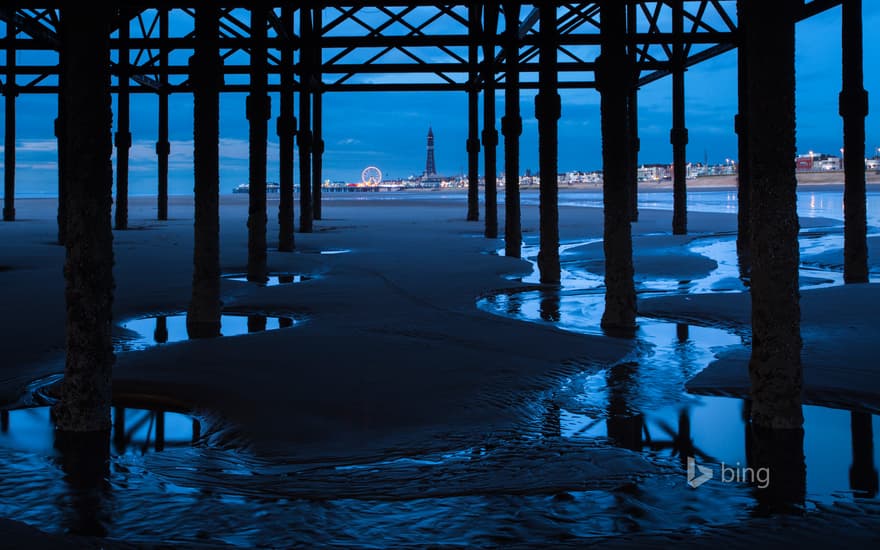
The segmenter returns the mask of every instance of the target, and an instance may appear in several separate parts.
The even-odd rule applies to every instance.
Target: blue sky
[[[388,178],[401,178],[420,173],[424,169],[425,137],[429,124],[434,128],[436,164],[440,173],[452,176],[466,170],[466,93],[327,93],[324,99],[325,178],[356,182],[367,165],[379,166]],[[836,101],[841,87],[840,12],[838,7],[799,24],[797,36],[797,106],[799,151],[838,152],[842,145],[842,125]],[[686,75],[687,123],[690,134],[688,160],[722,162],[737,155],[733,118],[736,111],[736,52],[730,52],[691,69]],[[17,104],[17,191],[23,195],[54,193],[57,179],[56,151],[52,128],[57,106],[53,96],[21,95]],[[601,169],[599,95],[594,90],[562,91],[563,113],[559,128],[559,171]],[[665,163],[670,162],[671,81],[667,78],[644,87],[640,94],[641,163]],[[133,96],[132,110],[131,193],[154,194],[156,187],[156,97],[140,94]],[[247,122],[244,115],[244,94],[224,94],[221,101],[221,190],[228,193],[235,185],[247,181]],[[183,94],[171,96],[171,193],[192,193],[192,97]],[[880,61],[871,54],[877,50],[872,29],[880,29],[880,4],[865,1],[865,86],[870,95],[870,114],[867,120],[867,150],[870,156],[880,145]],[[525,127],[521,141],[521,168],[537,171],[537,124],[534,118],[533,92],[523,91],[521,104]],[[268,178],[277,181],[277,139],[270,131]],[[503,113],[503,95],[498,92],[498,117]],[[503,156],[499,146],[499,170],[503,170]],[[273,117],[277,116],[278,102],[273,98]]]

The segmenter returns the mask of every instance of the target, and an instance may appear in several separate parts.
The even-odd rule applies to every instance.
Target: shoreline
[[[381,196],[413,194],[433,194],[437,193],[466,195],[467,188],[406,188],[394,191],[331,191],[325,188],[321,198],[333,200],[351,195],[360,196]],[[835,190],[843,188],[844,184],[842,172],[831,173],[797,173],[798,185],[813,190]],[[710,176],[686,180],[687,192],[702,192],[725,191],[737,188],[736,176]],[[640,193],[672,192],[674,186],[670,180],[657,183],[640,182],[638,188]],[[598,184],[560,184],[558,192],[602,192],[603,185]],[[866,172],[866,180],[867,190],[871,192],[880,191],[880,172]],[[32,195],[26,194],[16,196],[16,202],[30,200],[50,199],[57,200],[57,194],[49,193]],[[220,196],[224,198],[232,196],[248,197],[247,193],[235,193],[221,189]],[[157,196],[150,193],[130,193],[128,198],[148,198]],[[169,200],[176,198],[193,198],[193,193],[169,194]],[[520,185],[520,191],[537,191],[541,188],[537,185]],[[498,185],[498,195],[503,195],[505,190],[504,185]],[[267,199],[278,197],[279,193],[267,193]],[[481,202],[484,192],[484,186],[480,185]],[[4,198],[0,192],[0,202]]]

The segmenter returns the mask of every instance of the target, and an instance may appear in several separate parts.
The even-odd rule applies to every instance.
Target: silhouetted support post
[[[865,150],[865,119],[868,114],[868,92],[864,89],[863,62],[862,0],[843,0],[842,8],[843,89],[839,98],[839,111],[843,118],[845,183],[844,198],[845,211],[844,276],[845,283],[859,283],[868,282],[868,265],[866,203]]]
[[[54,132],[57,139],[58,188],[57,226],[58,230],[58,244],[64,245],[66,240],[67,200],[67,193],[64,178],[64,141],[63,137],[64,117],[61,96],[64,92],[63,60],[63,56],[59,56],[59,86],[58,115],[54,121]]]
[[[878,473],[875,466],[874,457],[873,434],[872,417],[870,413],[858,412],[851,412],[851,430],[852,462],[849,472],[850,488],[858,492],[858,497],[873,498],[878,494]]]
[[[629,144],[627,114],[628,97],[633,86],[634,71],[626,50],[626,5],[613,0],[604,0],[601,4],[601,54],[597,62],[596,79],[601,98],[601,117],[603,169],[605,281],[605,310],[600,324],[605,329],[630,333],[635,327],[636,299],[633,275],[630,197],[627,169],[629,162]]]
[[[673,46],[674,50],[672,64],[672,116],[673,122],[670,134],[670,141],[673,147],[673,235],[683,235],[687,233],[686,148],[688,141],[688,131],[685,125],[685,100],[684,77],[685,46],[681,41]],[[676,0],[673,4],[673,36],[678,37],[684,37],[684,11],[683,0]]]
[[[219,173],[219,93],[223,83],[222,62],[219,52],[219,9],[212,7],[196,8],[195,23],[196,48],[189,62],[190,78],[193,90],[194,124],[194,184],[195,217],[194,260],[192,296],[187,315],[187,330],[191,337],[214,337],[220,334],[221,303],[220,296]]]
[[[15,181],[16,159],[16,110],[15,99],[18,93],[16,82],[16,58],[15,37],[16,33],[14,21],[10,18],[6,22],[6,84],[2,91],[5,97],[4,179],[4,196],[3,221],[15,221]]]
[[[280,51],[281,61],[280,86],[280,111],[276,129],[279,139],[279,182],[280,188],[278,220],[279,226],[279,241],[278,250],[284,252],[293,251],[295,246],[294,227],[294,141],[297,123],[294,111],[293,45],[290,41],[294,31],[293,18],[293,8],[286,5],[282,7],[281,16],[282,26],[287,34]]]
[[[9,411],[3,409],[0,413],[0,433],[7,433],[9,429]]]
[[[248,260],[247,277],[249,281],[262,282],[267,281],[267,200],[266,195],[267,181],[267,122],[271,115],[271,107],[267,89],[268,83],[267,32],[267,8],[263,3],[259,3],[251,9],[250,93],[246,100],[246,112],[249,123],[249,201],[248,230]]]
[[[505,256],[517,258],[521,257],[522,240],[519,177],[519,157],[520,147],[519,140],[522,133],[522,120],[520,111],[519,76],[519,15],[521,6],[520,2],[504,2],[505,20],[504,45],[506,67],[505,88],[505,114],[501,122],[502,132],[504,137],[505,187]]]
[[[57,429],[63,432],[106,432],[109,438],[111,397],[111,371],[115,360],[111,337],[113,293],[114,289],[111,213],[113,179],[111,162],[112,144],[112,121],[110,87],[110,53],[109,38],[112,9],[94,6],[87,10],[77,7],[61,10],[61,54],[63,58],[64,83],[60,96],[65,122],[62,135],[64,157],[62,177],[67,194],[67,206],[71,215],[66,221],[66,257],[64,269],[66,284],[67,320],[66,340],[67,348],[65,369],[60,398],[52,410]]]
[[[119,39],[120,39],[118,66],[117,119],[117,130],[114,141],[116,152],[117,167],[116,172],[115,223],[116,230],[123,230],[128,229],[129,155],[132,139],[130,129],[129,57],[129,48],[128,41],[130,34],[128,15],[126,9],[120,9]]]
[[[479,154],[480,150],[479,129],[479,92],[477,62],[479,47],[479,39],[481,31],[479,3],[471,2],[468,6],[468,55],[469,73],[467,95],[468,93],[468,137],[466,147],[468,158],[468,192],[467,221],[479,221]]]
[[[799,0],[782,0],[771,3],[749,0],[746,42],[748,61],[749,152],[752,173],[751,208],[751,245],[752,349],[749,367],[751,382],[752,422],[760,428],[800,429],[803,422],[801,405],[802,381],[800,318],[798,279],[799,249],[795,165],[795,94],[794,49],[795,16]]]
[[[555,2],[543,2],[538,4],[541,20],[538,41],[540,51],[539,66],[539,91],[535,98],[535,112],[538,123],[540,178],[539,200],[540,220],[540,248],[538,256],[538,264],[541,283],[559,284],[561,275],[559,252],[558,202],[558,122],[561,116],[561,101],[558,91],[557,59],[558,33]]]
[[[322,172],[324,147],[322,124],[323,116],[322,49],[320,42],[322,36],[323,22],[321,7],[314,7],[313,41],[312,45],[313,59],[313,70],[314,82],[312,91],[313,95],[313,115],[312,174],[312,193],[313,219],[318,220],[322,219],[322,186],[323,176]]]
[[[737,9],[738,31],[737,35],[738,53],[737,67],[738,77],[738,112],[735,118],[735,128],[738,138],[737,185],[738,224],[737,237],[737,251],[740,268],[741,276],[747,275],[750,271],[750,257],[749,253],[750,235],[750,207],[751,175],[748,133],[748,57],[744,32],[749,20],[747,13],[748,5],[748,0],[737,0]]]
[[[313,208],[311,182],[311,162],[313,142],[313,135],[311,129],[312,61],[311,45],[313,39],[312,34],[312,18],[308,7],[300,7],[300,14],[301,37],[300,62],[299,120],[301,125],[297,134],[297,143],[299,148],[300,168],[300,231],[304,233],[312,233],[313,223]]]
[[[628,165],[628,174],[630,213],[630,218],[632,222],[637,222],[639,218],[638,201],[638,159],[640,148],[640,141],[638,129],[638,88],[633,87],[629,94],[627,107],[628,115],[628,129],[630,148],[630,157]]]
[[[638,165],[640,146],[638,120],[638,86],[633,86],[628,97],[627,111],[630,146],[630,161],[628,167],[630,194],[630,203],[631,221],[637,222],[639,217],[638,204]],[[628,35],[630,40],[629,53],[630,60],[634,67],[638,57],[638,51],[635,45],[637,41],[636,36],[638,28],[637,15],[639,7],[635,4],[627,4],[627,19]]]
[[[162,47],[159,54],[160,74],[160,89],[158,93],[158,136],[156,146],[156,152],[158,159],[158,181],[157,220],[168,220],[168,188],[170,147],[169,134],[169,105],[168,76],[166,71],[168,66],[168,51],[167,47]],[[163,41],[167,40],[169,32],[169,20],[168,9],[161,9],[159,16],[160,36]]]
[[[486,2],[484,8],[483,59],[484,107],[483,111],[484,121],[482,135],[484,154],[485,229],[484,234],[486,238],[497,238],[498,234],[497,205],[497,154],[498,134],[495,123],[496,114],[495,45],[499,14],[499,7],[498,2]]]

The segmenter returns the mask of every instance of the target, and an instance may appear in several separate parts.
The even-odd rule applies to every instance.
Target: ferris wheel
[[[382,173],[377,167],[373,166],[368,166],[363,170],[361,175],[363,184],[368,185],[378,185],[382,180]]]

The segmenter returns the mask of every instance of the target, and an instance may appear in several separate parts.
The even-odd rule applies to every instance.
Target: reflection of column
[[[559,437],[562,435],[561,426],[561,410],[558,404],[548,399],[545,403],[545,407],[541,422],[541,432],[542,436],[548,438],[555,437]]]
[[[104,504],[110,492],[109,475],[110,450],[109,445],[110,435],[109,430],[105,431],[74,433],[57,430],[55,434],[54,448],[59,452],[57,459],[64,474],[64,482],[67,492],[60,501],[66,505],[63,521],[66,533],[83,536],[106,536],[106,529],[104,523],[108,517],[109,513]]]
[[[114,410],[113,435],[112,439],[114,448],[117,454],[123,454],[127,446],[126,429],[126,408],[117,406]]]
[[[754,472],[754,492],[758,505],[758,511],[763,514],[799,510],[804,504],[806,491],[806,467],[803,446],[804,431],[800,429],[773,430],[759,427],[750,422],[746,424],[746,451],[748,467]],[[766,479],[766,486],[761,487],[762,483]]]
[[[644,427],[644,415],[630,409],[629,398],[635,384],[636,369],[637,363],[619,363],[608,369],[606,377],[606,385],[608,389],[608,404],[606,425],[608,436],[616,446],[640,452],[643,446],[642,436]]]
[[[689,325],[684,323],[676,323],[676,332],[677,340],[682,343],[689,341]]]
[[[158,344],[162,344],[168,341],[167,316],[158,316],[156,319],[156,324],[153,337],[154,337],[154,341]]]
[[[155,414],[156,423],[155,438],[155,451],[163,451],[165,447],[165,415],[164,411],[156,411]]]
[[[678,430],[675,439],[674,447],[677,451],[683,468],[687,466],[687,457],[695,457],[695,449],[691,434],[691,424],[688,408],[682,408],[679,413],[678,422]]]
[[[2,410],[0,413],[0,433],[7,433],[9,429],[9,412],[6,410]]]
[[[192,419],[192,443],[195,444],[198,442],[201,437],[201,429],[199,421],[195,419]]]
[[[293,326],[294,322],[292,318],[286,317],[280,317],[279,320],[279,327],[282,328],[288,328]]]
[[[247,319],[248,331],[250,333],[261,332],[266,330],[267,322],[267,317],[260,315],[249,315]]]
[[[549,322],[558,322],[560,319],[560,297],[557,291],[551,291],[542,292],[542,297],[539,304],[540,316],[542,320]]]
[[[859,497],[874,498],[878,492],[878,473],[875,467],[874,456],[872,417],[869,413],[859,412],[851,412],[851,421],[852,451],[853,461],[849,472],[850,488],[857,492]]]

